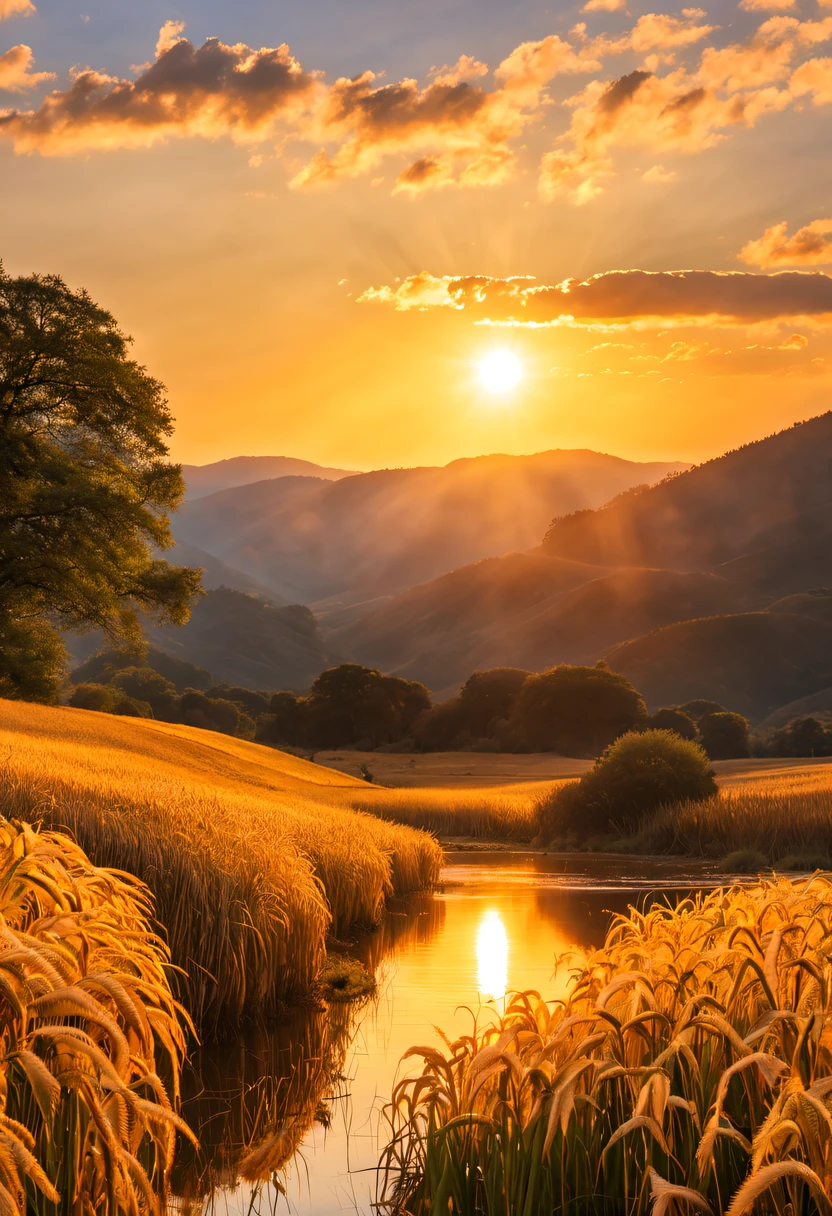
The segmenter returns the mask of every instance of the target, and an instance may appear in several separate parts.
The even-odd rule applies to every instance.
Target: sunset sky
[[[285,454],[352,468],[442,463],[462,455],[585,446],[634,458],[702,459],[832,407],[832,0],[747,0],[680,9],[607,0],[555,7],[531,0],[297,0],[291,3],[145,0],[0,0],[0,255],[9,274],[53,271],[94,294],[135,338],[135,356],[166,384],[177,423],[172,455],[196,464],[238,454]],[[516,355],[523,371],[516,388],[494,394],[481,384],[478,363],[495,349]]]

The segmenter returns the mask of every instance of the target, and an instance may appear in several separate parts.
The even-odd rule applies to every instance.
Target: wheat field
[[[113,867],[141,877],[155,897],[155,915],[166,932],[177,973],[177,992],[203,1032],[257,1013],[267,1014],[311,991],[323,960],[327,932],[343,935],[351,925],[377,923],[388,897],[423,888],[437,879],[443,853],[431,835],[354,812],[348,803],[360,781],[258,745],[201,730],[77,710],[0,701],[0,812],[6,819],[33,822],[68,831],[97,865]]]
[[[176,1111],[187,1020],[170,991],[168,949],[151,928],[149,892],[136,880],[94,867],[76,844],[61,834],[35,831],[28,825],[0,823],[0,1040],[0,1209],[9,1216],[82,1212],[113,1216],[164,1209],[177,1132],[194,1139]]]
[[[416,1069],[397,1084],[389,1109],[390,1138],[383,1162],[378,1209],[391,1214],[475,1216],[556,1212],[585,1216],[745,1216],[811,1216],[832,1211],[832,1035],[832,875],[730,888],[614,918],[603,947],[569,967],[572,976],[566,1000],[548,1003],[532,990],[509,997],[505,1012],[481,1015],[472,1033],[434,1047],[413,1047],[403,1066]]]

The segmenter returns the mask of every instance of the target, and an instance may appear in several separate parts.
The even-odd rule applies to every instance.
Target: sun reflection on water
[[[496,910],[490,910],[484,916],[478,928],[476,951],[477,955],[478,985],[481,996],[487,999],[502,1000],[506,994],[508,983],[508,939],[502,919]]]

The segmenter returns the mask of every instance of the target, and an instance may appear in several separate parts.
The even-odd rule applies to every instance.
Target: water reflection
[[[477,958],[478,983],[480,995],[487,1000],[491,999],[499,1002],[505,997],[508,985],[508,939],[505,927],[498,912],[493,909],[486,913],[479,925],[476,948]]]
[[[671,894],[725,882],[725,876],[704,865],[635,859],[464,853],[449,856],[440,892],[393,906],[382,927],[353,944],[352,951],[378,976],[378,996],[358,1010],[343,1006],[300,1014],[268,1031],[250,1032],[235,1044],[201,1050],[185,1080],[185,1115],[198,1130],[204,1149],[196,1156],[183,1145],[173,1179],[179,1207],[191,1214],[216,1208],[229,1216],[276,1211],[297,1216],[329,1216],[341,1212],[371,1216],[375,1194],[375,1168],[384,1131],[380,1110],[392,1092],[402,1056],[412,1045],[436,1043],[435,1026],[453,1036],[470,1031],[471,1015],[488,999],[500,1001],[512,989],[534,988],[550,999],[564,995],[567,971],[555,971],[555,960],[576,947],[600,944],[612,913],[644,900],[648,892]],[[413,1058],[402,1067],[419,1068]]]

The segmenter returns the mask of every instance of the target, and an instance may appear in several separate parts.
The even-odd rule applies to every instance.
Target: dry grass
[[[763,781],[749,781],[723,788],[715,798],[696,804],[689,803],[660,811],[647,822],[633,842],[633,848],[640,851],[721,857],[740,849],[753,849],[765,856],[774,865],[789,855],[818,854],[832,858],[832,788],[827,770],[825,781],[808,773]]]
[[[392,1133],[382,1172],[381,1210],[415,1216],[452,1212],[457,1216],[532,1216],[544,1212],[602,1216],[680,1216],[684,1214],[793,1216],[832,1212],[832,893],[832,875],[720,891],[614,920],[603,948],[581,961],[565,1001],[548,1004],[532,991],[514,996],[502,1017],[494,1015],[442,1050],[419,1046],[407,1054],[422,1059],[421,1073],[398,1084],[389,1113]]]
[[[348,799],[361,784],[348,777],[257,745],[186,727],[123,719],[83,711],[1,702],[0,715],[0,814],[68,830],[97,864],[117,867],[144,879],[156,899],[156,916],[166,929],[174,962],[188,974],[182,994],[195,1021],[205,1030],[250,1014],[273,1012],[281,1003],[308,993],[322,964],[326,931],[343,934],[350,924],[377,922],[388,896],[420,889],[437,878],[442,853],[430,836],[354,813]]]
[[[137,881],[93,867],[80,848],[66,837],[3,822],[0,826],[0,1145],[0,1207],[4,1214],[85,1212],[111,1216],[159,1210],[166,1200],[176,1131],[191,1135],[175,1112],[184,1035],[167,979],[168,950],[150,928],[150,897]],[[158,1074],[169,1077],[169,1094]]]
[[[395,822],[425,829],[441,838],[466,837],[522,842],[530,842],[537,834],[537,803],[542,794],[564,783],[527,782],[497,788],[471,789],[385,789],[368,787],[350,800],[355,809]]]

